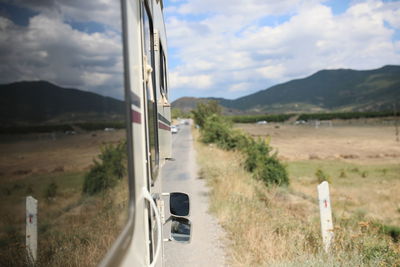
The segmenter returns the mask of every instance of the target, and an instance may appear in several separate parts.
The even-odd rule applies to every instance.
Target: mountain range
[[[339,111],[370,111],[391,110],[396,102],[400,109],[400,66],[389,65],[378,69],[361,71],[347,69],[329,70],[322,70],[306,78],[289,81],[249,95],[232,100],[221,98],[201,98],[185,97],[172,102],[172,107],[187,112],[196,107],[197,103],[210,100],[217,100],[224,108],[224,113],[231,114],[281,113]],[[108,120],[122,120],[125,110],[125,106],[123,101],[93,93],[72,88],[64,88],[45,81],[26,81],[0,85],[0,125],[12,125],[36,123],[51,123]]]
[[[392,65],[388,65],[381,68],[372,70],[361,70],[342,69],[332,70],[321,70],[308,77],[289,81],[249,95],[232,100],[221,98],[190,98],[186,97],[177,99],[172,103],[172,107],[181,109],[186,112],[194,108],[198,102],[210,100],[217,100],[221,106],[225,107],[225,113],[276,113],[311,112],[340,111],[371,111],[388,110],[392,109],[394,103],[400,104],[400,66]]]
[[[71,88],[64,88],[45,81],[24,81],[0,85],[0,122],[4,125],[11,125],[23,123],[55,122],[68,121],[79,121],[105,119],[110,120],[123,117],[125,110],[124,102],[110,97],[106,97],[98,94]]]

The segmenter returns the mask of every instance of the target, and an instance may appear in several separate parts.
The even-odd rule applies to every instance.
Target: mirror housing
[[[178,217],[172,217],[171,226],[170,240],[172,240],[181,243],[190,243],[191,235],[191,223],[189,219]]]
[[[169,200],[170,206],[170,213],[175,216],[189,216],[190,210],[190,204],[189,197],[187,194],[178,192],[173,192],[175,193],[170,193],[170,202]]]

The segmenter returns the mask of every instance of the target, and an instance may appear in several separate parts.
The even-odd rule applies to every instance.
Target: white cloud
[[[400,53],[398,40],[392,41],[396,30],[400,30],[400,2],[386,3],[376,0],[356,2],[342,14],[334,15],[330,7],[323,1],[303,1],[299,0],[283,1],[255,1],[223,0],[219,1],[203,0],[186,1],[170,9],[167,18],[167,29],[170,47],[174,50],[173,58],[178,58],[181,63],[173,69],[174,81],[172,89],[177,91],[183,88],[197,90],[196,86],[188,87],[191,83],[182,83],[180,76],[184,77],[202,75],[209,77],[209,87],[204,83],[200,90],[210,95],[232,98],[262,89],[279,82],[306,76],[321,69],[332,68],[344,68],[365,69],[378,68],[384,64],[400,64]],[[278,23],[263,23],[271,15],[287,15],[286,19]],[[194,13],[202,16],[193,18],[188,15]]]
[[[83,1],[79,0],[28,0],[30,1],[22,0],[14,0],[13,3],[19,6],[24,7],[37,11],[42,14],[49,16],[55,16],[59,17],[62,16],[65,20],[70,21],[86,22],[88,21],[97,22],[107,26],[111,27],[115,30],[119,31],[121,21],[120,12],[119,1],[111,0],[87,0]]]
[[[217,1],[211,0],[193,0],[187,2],[179,7],[178,11],[183,14],[214,13],[218,14],[235,15],[242,14],[246,16],[250,16],[253,18],[259,16],[264,16],[270,14],[282,14],[294,11],[301,2],[306,2],[308,1],[296,0],[283,0],[279,1],[271,0],[247,0],[245,3],[241,0],[221,0]]]
[[[236,92],[245,91],[249,89],[247,88],[253,84],[246,82],[245,82],[240,82],[242,83],[237,83],[232,85],[229,89],[230,92]]]
[[[212,83],[212,79],[210,75],[182,75],[181,73],[175,72],[171,72],[169,75],[170,80],[172,88],[173,87],[177,87],[179,84],[179,87],[183,88],[187,88],[204,89],[210,87]]]
[[[122,53],[121,37],[119,32],[106,27],[105,31],[88,33],[77,30],[67,23],[64,17],[49,11],[44,6],[38,4],[35,9],[43,11],[29,19],[28,26],[19,26],[4,17],[0,17],[0,54],[3,61],[9,63],[0,65],[0,83],[6,83],[24,80],[45,80],[66,87],[71,87],[95,92],[105,95],[121,98],[123,94],[122,86],[123,82]],[[71,12],[67,12],[73,14],[71,6]]]
[[[285,67],[282,65],[275,65],[273,66],[268,66],[262,67],[257,69],[257,73],[258,75],[262,75],[264,78],[271,79],[281,79],[285,71]]]

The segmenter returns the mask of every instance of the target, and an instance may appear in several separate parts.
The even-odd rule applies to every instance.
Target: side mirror
[[[170,193],[170,213],[175,216],[189,216],[190,208],[189,200],[189,196],[187,194],[183,193]]]
[[[172,218],[171,227],[171,235],[170,239],[181,243],[189,243],[191,238],[191,223],[189,219],[178,217],[174,217]]]

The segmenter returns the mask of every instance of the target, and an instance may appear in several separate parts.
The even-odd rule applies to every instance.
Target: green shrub
[[[124,164],[124,160],[126,156],[126,143],[121,142],[115,146],[111,145],[106,145],[101,148],[101,153],[99,157],[102,161],[103,165],[110,171],[112,175],[118,177],[116,178],[120,179],[124,176],[126,172]]]
[[[400,227],[396,226],[385,225],[381,225],[380,228],[382,233],[383,233],[390,236],[392,238],[393,242],[399,242],[400,240]]]
[[[329,176],[324,172],[322,171],[324,170],[318,169],[317,170],[315,174],[317,178],[318,183],[322,183],[324,181],[328,181],[326,182],[331,183],[331,180]]]
[[[289,181],[287,172],[285,168],[279,161],[276,157],[266,157],[265,160],[262,165],[258,167],[255,173],[256,178],[262,180],[265,184],[270,185],[288,185]]]
[[[91,195],[104,191],[109,188],[111,188],[115,186],[117,181],[109,169],[107,169],[106,165],[102,164],[95,160],[93,168],[92,166],[90,170],[85,176],[83,188],[83,192],[88,194]]]
[[[45,198],[50,199],[56,197],[58,189],[58,186],[57,185],[54,181],[50,183],[46,188],[44,194]]]
[[[275,155],[270,156],[271,148],[263,139],[259,139],[256,141],[254,141],[248,144],[246,151],[247,157],[245,161],[245,169],[253,173],[254,178],[261,180],[267,185],[288,185],[289,183],[288,175],[286,169],[279,161]]]
[[[172,108],[171,111],[171,116],[173,119],[182,118],[187,118],[191,117],[191,113],[185,112],[179,108]]]
[[[216,115],[220,115],[222,111],[220,106],[219,106],[217,101],[213,101],[211,100],[205,103],[198,103],[196,109],[192,111],[193,117],[195,124],[203,128],[205,122],[208,117],[214,114]]]
[[[288,175],[286,169],[279,161],[275,155],[269,155],[272,149],[264,139],[255,140],[246,134],[232,128],[232,123],[216,113],[209,113],[216,107],[212,107],[213,104],[199,104],[197,109],[193,112],[196,122],[201,128],[201,141],[205,143],[214,143],[219,147],[226,150],[236,150],[240,151],[246,155],[245,164],[245,169],[248,171],[253,173],[253,178],[261,180],[267,185],[288,185],[289,183]],[[207,105],[212,105],[208,109]]]
[[[222,148],[229,138],[231,127],[228,123],[223,121],[221,117],[215,114],[212,114],[204,119],[203,126],[201,129],[202,136],[201,137],[202,142],[207,143],[215,143],[221,146]]]
[[[265,143],[263,139],[259,139],[256,141],[254,141],[249,144],[245,151],[247,155],[247,157],[245,163],[245,169],[251,172],[252,172],[258,167],[262,165],[265,159],[269,154],[271,150],[271,148],[267,145]]]
[[[32,184],[28,184],[26,189],[25,194],[29,195],[33,194],[34,190],[33,189],[33,185]]]
[[[112,145],[106,145],[101,148],[101,153],[98,157],[101,161],[94,160],[94,164],[86,175],[85,175],[83,187],[83,192],[90,195],[105,191],[110,188],[114,187],[117,183],[126,173],[125,161],[126,157],[126,142],[122,142],[114,146]]]

